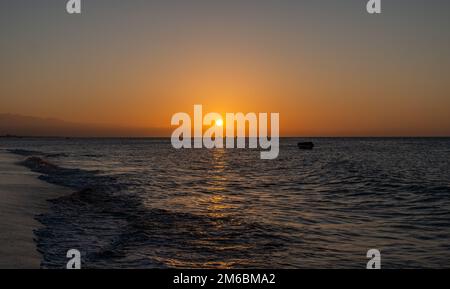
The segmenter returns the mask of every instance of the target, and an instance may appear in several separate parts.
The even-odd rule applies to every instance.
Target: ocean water
[[[35,217],[44,225],[35,232],[37,245],[44,258],[42,266],[46,268],[63,268],[67,261],[66,252],[73,248],[82,251],[82,267],[88,268],[365,268],[368,259],[365,252],[374,247],[381,251],[383,268],[450,268],[450,138],[334,138],[302,139],[315,141],[316,147],[313,151],[299,150],[296,145],[299,139],[282,138],[279,159],[262,161],[257,150],[220,149],[174,150],[168,139],[4,139],[0,140],[0,148],[22,156],[24,165],[40,173],[43,180],[73,188],[73,194],[52,200],[50,212]]]

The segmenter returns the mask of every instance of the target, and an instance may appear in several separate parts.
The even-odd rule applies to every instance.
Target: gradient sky
[[[115,124],[126,126],[170,127],[171,114],[181,111],[192,113],[193,104],[202,104],[207,112],[280,112],[280,131],[284,135],[315,136],[450,135],[450,0],[383,0],[383,14],[370,16],[365,10],[366,0],[236,0],[220,1],[166,0],[156,1],[134,0],[83,0],[83,15],[70,15],[65,12],[66,0],[0,0],[0,113],[12,113],[42,117],[53,117],[76,122]]]

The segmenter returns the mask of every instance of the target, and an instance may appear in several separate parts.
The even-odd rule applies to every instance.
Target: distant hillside
[[[5,135],[30,136],[47,136],[70,137],[140,137],[163,136],[169,136],[169,129],[155,128],[123,127],[119,126],[96,124],[73,123],[53,118],[43,118],[10,114],[0,114],[0,136]]]

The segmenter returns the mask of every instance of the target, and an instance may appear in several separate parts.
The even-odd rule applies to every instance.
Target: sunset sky
[[[202,104],[207,112],[280,112],[280,132],[286,136],[339,136],[450,135],[450,0],[384,0],[382,15],[368,15],[365,10],[366,0],[231,0],[227,1],[173,0],[150,1],[144,0],[83,0],[83,15],[70,15],[65,12],[65,0],[1,0],[0,5],[0,112],[61,119],[72,122],[112,124],[126,126],[170,128],[171,115],[181,111],[192,113],[194,104]]]

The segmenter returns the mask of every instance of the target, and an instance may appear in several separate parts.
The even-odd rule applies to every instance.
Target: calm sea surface
[[[51,211],[36,218],[45,226],[36,231],[38,248],[44,255],[43,267],[56,268],[66,266],[66,251],[73,248],[81,250],[84,268],[114,267],[137,268],[365,268],[367,250],[374,247],[382,251],[382,268],[413,267],[450,268],[450,139],[388,138],[323,138],[302,140],[315,142],[316,148],[311,151],[300,151],[296,145],[298,139],[282,139],[279,159],[262,161],[257,150],[218,149],[174,150],[169,139],[0,139],[0,148],[21,155],[30,169],[40,172],[43,180],[73,188],[75,193],[51,201]]]

